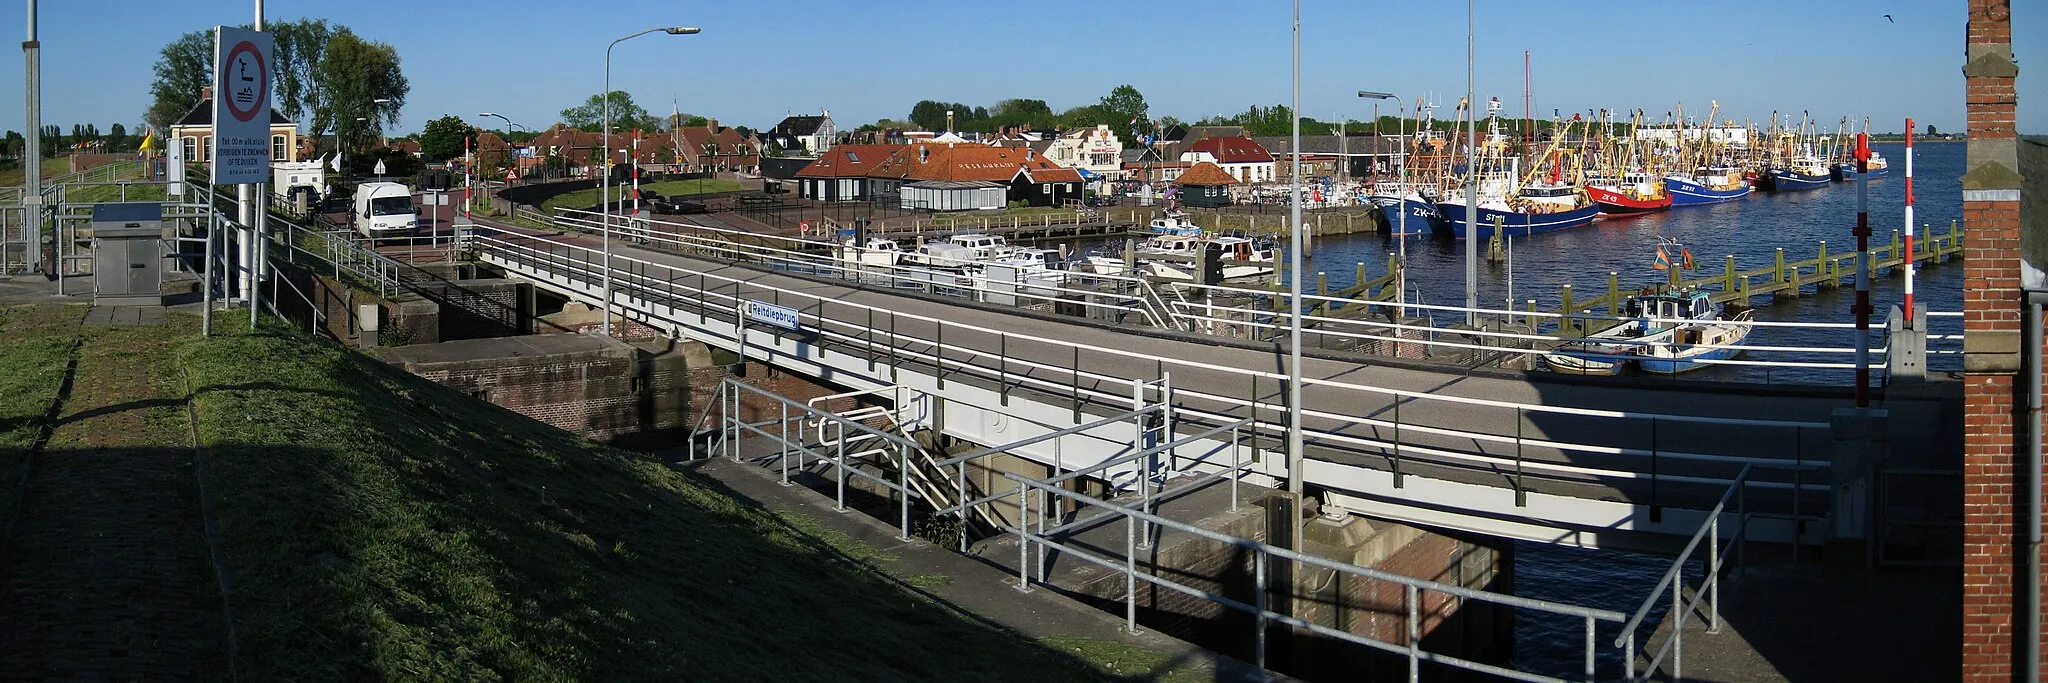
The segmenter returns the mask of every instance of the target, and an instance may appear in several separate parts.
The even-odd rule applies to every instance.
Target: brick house
[[[208,163],[211,157],[212,145],[212,88],[201,89],[201,97],[189,111],[169,127],[169,139],[181,145],[185,160],[196,163]],[[297,125],[272,108],[270,112],[271,160],[275,162],[299,162],[307,151],[301,143]]]
[[[787,117],[770,129],[764,137],[764,143],[771,141],[782,148],[784,155],[797,156],[812,156],[821,155],[830,149],[836,140],[837,130],[827,110],[822,110],[818,116],[796,115]]]
[[[903,178],[900,174],[892,177],[875,173],[907,150],[908,145],[868,144],[844,144],[835,146],[796,174],[802,198],[829,201],[861,201],[895,194]]]
[[[1276,181],[1275,157],[1264,147],[1247,136],[1205,138],[1188,145],[1179,155],[1180,161],[1213,163],[1242,183],[1267,183]]]
[[[734,128],[719,126],[716,119],[710,119],[705,126],[685,126],[672,129],[665,137],[665,144],[673,153],[658,163],[674,165],[680,172],[721,172],[758,173],[760,165],[760,150],[757,142],[749,136],[743,136]]]

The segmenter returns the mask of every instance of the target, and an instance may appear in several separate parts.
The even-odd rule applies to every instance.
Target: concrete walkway
[[[1197,679],[1223,681],[1271,681],[1288,679],[1149,630],[1133,635],[1123,631],[1123,620],[1044,588],[1025,593],[1016,590],[1017,577],[996,567],[921,540],[901,541],[896,528],[855,511],[837,512],[833,499],[801,486],[780,486],[777,474],[756,465],[716,457],[683,463],[679,467],[702,475],[780,515],[801,515],[831,533],[842,534],[874,549],[876,569],[906,580],[905,585],[999,627],[1036,640],[1067,638],[1120,642],[1167,656],[1168,661],[1160,668],[1177,671],[1193,670]],[[1150,680],[1166,670],[1116,672],[1140,680]]]

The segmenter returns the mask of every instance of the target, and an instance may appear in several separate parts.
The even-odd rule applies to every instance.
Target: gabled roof
[[[873,144],[846,144],[835,146],[797,173],[797,177],[818,178],[842,178],[865,177],[886,164],[905,149],[907,145]]]
[[[770,130],[774,133],[795,136],[804,136],[815,135],[826,119],[823,115],[812,116],[807,115],[803,116],[788,116]]]
[[[1199,162],[1175,178],[1175,182],[1185,185],[1203,185],[1207,186],[1236,184],[1238,180],[1212,162]]]
[[[1045,178],[1044,182],[1067,182],[1080,180],[1078,174],[1027,148],[997,147],[975,144],[924,144],[908,146],[899,156],[905,179],[921,180],[1010,182],[1021,171],[1029,173],[1034,180]]]
[[[1184,148],[1183,153],[1193,153],[1204,152],[1213,155],[1218,163],[1268,163],[1274,160],[1273,155],[1264,147],[1252,139],[1243,137],[1213,137],[1203,139]]]
[[[212,98],[199,99],[192,109],[171,125],[180,127],[191,126],[210,126],[212,122]],[[270,110],[271,118],[270,125],[293,125],[294,122],[286,118],[274,108]]]

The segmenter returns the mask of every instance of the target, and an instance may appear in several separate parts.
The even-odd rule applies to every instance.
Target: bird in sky
[[[1888,23],[1895,23],[1891,15],[1886,14],[1882,16],[1887,19]]]

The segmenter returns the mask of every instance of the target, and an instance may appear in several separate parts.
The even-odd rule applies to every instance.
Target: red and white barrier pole
[[[1857,217],[1854,233],[1857,243],[1854,312],[1856,319],[1856,360],[1854,397],[1856,408],[1866,408],[1869,404],[1870,373],[1869,342],[1871,309],[1870,296],[1869,241],[1871,230],[1868,222],[1867,201],[1869,146],[1867,132],[1857,134],[1855,153],[1857,164]]]
[[[1914,323],[1914,283],[1916,268],[1913,256],[1917,253],[1914,248],[1915,231],[1914,223],[1913,160],[1913,138],[1914,120],[1909,117],[1905,120],[1904,157],[1904,247],[1905,254],[1903,262],[1904,274],[1904,288],[1903,301],[1906,325],[1910,328]]]

